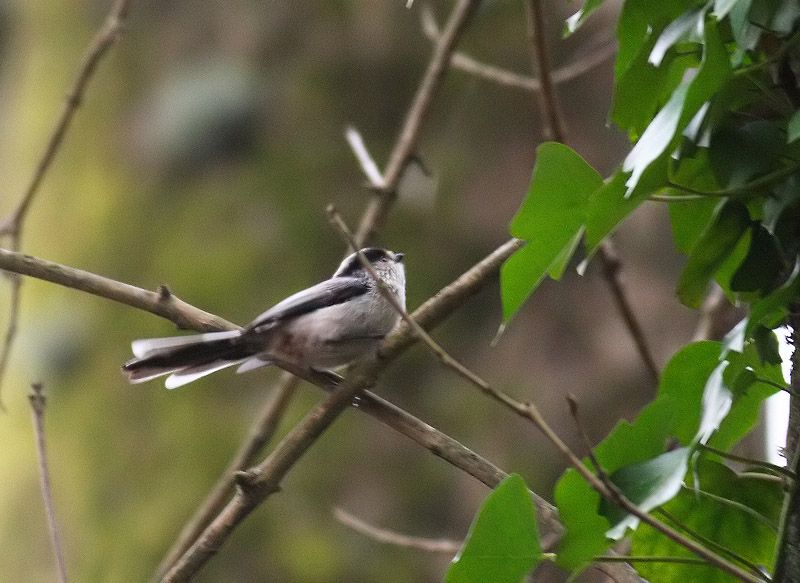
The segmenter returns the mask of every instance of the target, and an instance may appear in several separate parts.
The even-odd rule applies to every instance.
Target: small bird
[[[286,362],[307,370],[326,371],[349,363],[374,350],[397,323],[400,317],[399,313],[381,293],[377,284],[361,263],[357,254],[353,253],[342,262],[331,278],[291,295],[263,313],[241,330],[216,332],[176,337],[137,340],[131,343],[135,357],[121,366],[130,383],[139,383],[167,375],[166,388],[173,389],[230,366],[239,365],[237,372],[241,373],[278,362]],[[361,252],[401,306],[405,308],[405,281],[404,254],[380,248],[363,248]]]

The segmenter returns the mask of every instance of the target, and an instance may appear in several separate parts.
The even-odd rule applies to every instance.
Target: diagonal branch
[[[8,237],[9,247],[16,252],[20,249],[24,222],[34,199],[63,142],[89,83],[102,59],[119,38],[129,11],[130,0],[117,0],[84,55],[81,66],[69,92],[58,120],[50,136],[44,152],[35,169],[33,175],[16,208],[0,226],[0,237]],[[11,290],[9,306],[9,316],[4,340],[0,354],[0,388],[6,372],[11,352],[18,328],[22,280],[12,276],[10,280]]]
[[[524,75],[493,65],[481,62],[467,54],[457,51],[452,54],[451,61],[452,68],[499,85],[538,93],[542,88],[542,84],[540,80],[534,77]],[[606,42],[603,46],[578,59],[574,62],[553,71],[552,80],[556,83],[562,83],[580,77],[613,57],[617,49],[614,43]],[[424,5],[420,13],[422,29],[424,33],[431,41],[435,42],[439,39],[441,32],[429,5]]]
[[[460,0],[452,12],[438,41],[427,69],[405,118],[402,128],[390,156],[383,177],[382,184],[374,185],[378,189],[371,199],[359,225],[356,238],[360,247],[372,240],[377,232],[383,225],[396,196],[397,186],[410,159],[414,156],[423,123],[427,117],[436,91],[440,86],[449,68],[450,58],[466,26],[480,3],[480,0]]]
[[[249,436],[242,444],[209,493],[185,525],[158,567],[156,576],[159,580],[182,554],[186,551],[202,532],[208,524],[223,508],[233,492],[235,485],[235,473],[252,465],[261,450],[272,438],[298,386],[299,377],[286,372],[264,404],[260,413],[250,429]]]

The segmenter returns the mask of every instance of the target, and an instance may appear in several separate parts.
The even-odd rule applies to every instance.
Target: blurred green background
[[[283,297],[331,274],[345,249],[327,223],[324,207],[332,201],[354,226],[370,195],[342,133],[350,123],[359,129],[378,163],[384,163],[432,50],[419,25],[420,0],[408,11],[401,0],[291,1],[134,1],[125,35],[102,64],[27,221],[24,251],[151,289],[165,282],[185,300],[241,324]],[[142,581],[149,577],[179,531],[226,465],[280,373],[270,369],[239,376],[224,372],[172,393],[157,382],[130,387],[118,372],[132,339],[176,333],[169,322],[118,304],[38,281],[25,281],[20,333],[2,394],[7,411],[0,419],[0,580],[51,581],[55,576],[39,485],[27,390],[32,381],[42,381],[48,394],[47,426],[56,506],[71,576],[77,581]],[[286,478],[283,490],[252,515],[202,573],[199,581],[434,581],[440,579],[450,558],[380,545],[340,525],[331,514],[337,505],[374,524],[417,535],[462,539],[487,488],[369,418],[352,410],[342,417]],[[453,71],[438,94],[418,151],[431,175],[405,185],[379,242],[407,253],[409,308],[415,307],[507,238],[507,226],[527,190],[536,146],[544,138],[536,95],[499,86]],[[600,439],[619,417],[630,417],[655,393],[596,267],[580,278],[571,269],[561,283],[546,282],[494,349],[489,346],[501,317],[496,283],[474,298],[435,333],[447,348],[490,381],[522,399],[534,399],[570,443],[580,448],[563,395],[576,394],[593,439]],[[87,46],[111,5],[110,0],[6,1],[0,3],[0,165],[3,214],[13,209],[32,174]],[[564,463],[530,426],[491,403],[417,346],[392,366],[376,391],[502,466],[521,475],[548,498]],[[694,316],[674,300],[672,286],[681,261],[671,246],[664,208],[645,205],[617,236],[628,289],[661,365],[691,334]],[[603,172],[623,157],[627,141],[605,123],[610,102],[613,58],[558,88],[572,145]],[[486,1],[461,44],[473,56],[526,74],[531,71],[523,2]],[[563,18],[578,7],[547,2],[549,35],[556,68],[580,61],[613,44],[613,1],[579,35],[560,41]],[[316,389],[303,386],[280,430],[282,434],[321,397]],[[434,2],[432,7],[442,22],[452,3]],[[4,327],[9,285],[2,281],[1,298]]]

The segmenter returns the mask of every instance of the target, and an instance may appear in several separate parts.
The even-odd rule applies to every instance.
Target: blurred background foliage
[[[332,201],[354,226],[370,195],[342,133],[349,123],[357,127],[379,163],[384,163],[432,49],[419,24],[419,5],[408,11],[400,0],[294,1],[135,1],[124,37],[102,64],[27,221],[24,251],[151,289],[165,282],[183,299],[241,324],[276,301],[331,274],[345,249],[323,214]],[[7,413],[0,415],[0,574],[7,581],[50,581],[54,572],[39,488],[27,392],[31,381],[43,381],[48,395],[47,423],[55,496],[70,572],[77,581],[139,581],[147,578],[233,454],[280,371],[268,370],[241,376],[222,373],[172,393],[157,382],[130,387],[118,372],[134,338],[175,334],[174,326],[150,314],[30,279],[23,287],[22,326],[3,392]],[[423,581],[440,579],[449,558],[382,546],[336,523],[331,509],[338,505],[372,523],[414,534],[462,539],[487,489],[410,442],[354,411],[344,416],[287,477],[283,491],[253,515],[198,578],[202,581]],[[431,175],[405,187],[379,242],[407,253],[409,307],[414,308],[507,238],[507,226],[527,190],[536,146],[543,139],[536,95],[502,87],[453,71],[437,97],[418,152]],[[445,346],[495,385],[525,400],[534,399],[574,448],[582,448],[568,416],[564,394],[576,394],[593,439],[600,439],[620,417],[632,417],[655,393],[596,267],[580,278],[571,269],[561,283],[546,282],[494,349],[489,346],[501,318],[497,286],[484,290],[435,333]],[[0,3],[0,163],[3,214],[12,210],[34,170],[84,51],[111,5],[108,0],[4,1]],[[510,471],[520,472],[534,489],[548,497],[564,463],[530,426],[487,401],[417,346],[390,368],[377,391]],[[671,244],[665,209],[653,204],[642,207],[617,235],[628,290],[661,366],[691,335],[695,316],[675,299],[672,289],[682,262]],[[624,157],[626,139],[608,126],[613,62],[612,58],[558,88],[571,142],[592,165],[606,172]],[[522,2],[485,1],[460,47],[477,58],[527,74],[531,69]],[[615,3],[607,2],[602,13],[569,40],[559,40],[564,18],[577,7],[546,3],[555,68],[577,62],[612,44]],[[280,428],[283,433],[320,398],[317,389],[304,387]],[[442,21],[452,4],[437,1],[432,6]],[[8,287],[4,281],[0,299],[7,303]]]

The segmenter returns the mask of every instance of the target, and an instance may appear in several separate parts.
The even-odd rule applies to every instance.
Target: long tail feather
[[[139,383],[170,374],[166,384],[167,388],[176,388],[211,373],[235,364],[239,364],[260,351],[259,347],[238,331],[221,332],[179,337],[138,340],[132,343],[132,348],[136,357],[123,365],[123,372],[131,383]]]

